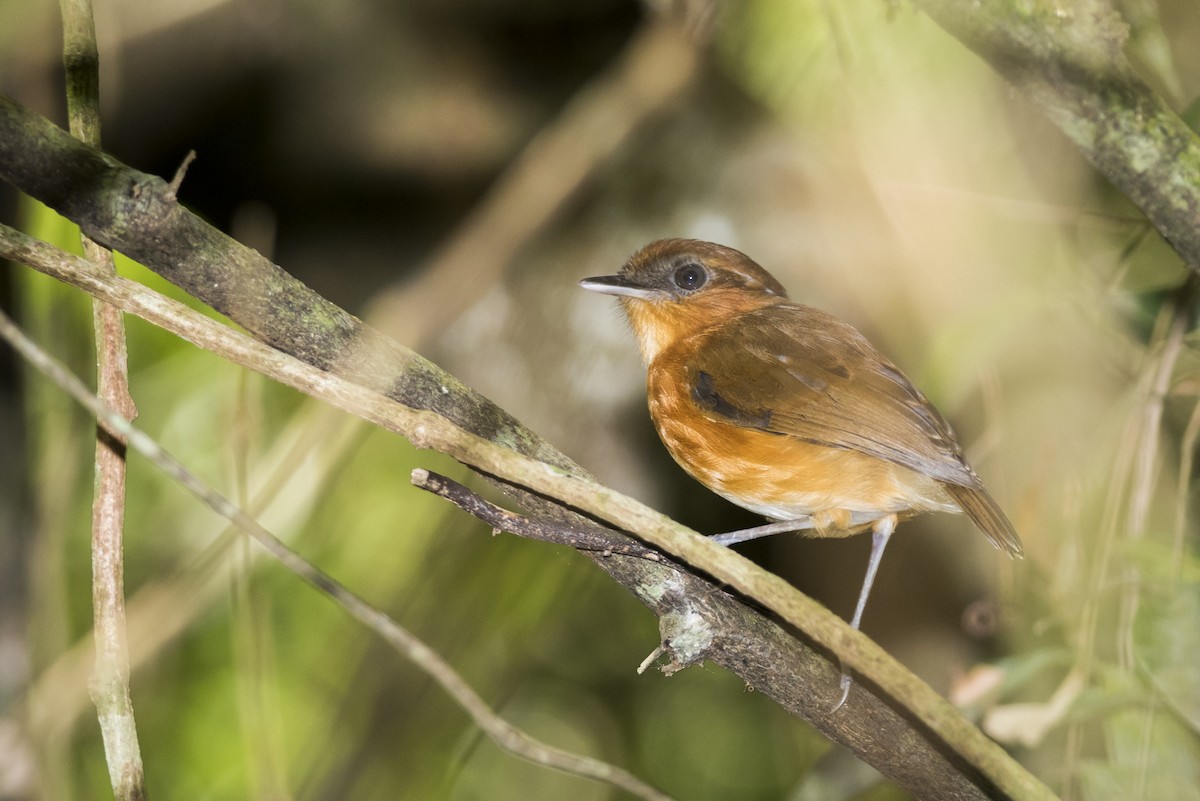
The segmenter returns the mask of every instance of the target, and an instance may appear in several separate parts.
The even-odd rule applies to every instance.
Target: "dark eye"
[[[678,287],[685,290],[695,290],[703,286],[707,280],[707,274],[702,266],[694,263],[688,263],[681,267],[675,272],[673,280]]]

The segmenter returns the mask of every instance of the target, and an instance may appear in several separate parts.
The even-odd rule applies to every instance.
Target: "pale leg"
[[[872,545],[866,574],[851,623],[852,628],[859,630],[862,616],[886,545],[898,522],[895,514],[876,520],[872,527]],[[840,683],[842,693],[839,700],[832,711],[837,711],[846,702],[852,681],[849,672],[843,664]]]
[[[804,530],[814,527],[812,516],[805,516],[790,520],[779,521],[750,528],[710,536],[710,539],[718,544],[726,546],[780,533]]]

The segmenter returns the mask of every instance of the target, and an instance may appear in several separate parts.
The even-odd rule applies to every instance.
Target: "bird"
[[[968,462],[951,426],[922,392],[853,326],[824,311],[791,301],[781,283],[743,252],[722,245],[691,239],[661,239],[637,250],[617,273],[580,280],[581,288],[617,297],[624,310],[647,369],[647,402],[656,431],[674,460],[695,479],[721,497],[775,522],[710,537],[726,546],[793,530],[817,537],[842,537],[870,530],[873,546],[850,626],[858,630],[885,547],[899,522],[925,512],[966,513],[993,546],[1015,558],[1023,556],[1021,541],[1012,524]],[[845,702],[853,680],[843,666],[836,712]]]

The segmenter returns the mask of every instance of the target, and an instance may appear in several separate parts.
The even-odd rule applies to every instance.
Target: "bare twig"
[[[589,529],[565,524],[558,521],[533,519],[513,513],[487,501],[461,484],[437,473],[420,468],[412,470],[411,479],[413,485],[444,498],[475,517],[493,527],[494,531],[506,531],[526,538],[569,546],[577,550],[598,553],[605,556],[632,556],[666,564],[670,564],[659,552],[623,537],[618,541],[618,535],[610,530],[594,525]]]
[[[231,524],[205,540],[210,543],[195,554],[184,554],[177,567],[141,584],[126,600],[126,615],[129,634],[131,676],[184,633],[195,620],[210,610],[214,602],[227,598],[233,544],[239,542],[236,530]],[[364,429],[329,404],[313,403],[306,413],[297,416],[275,440],[278,450],[259,463],[258,490],[245,510],[257,517],[298,481],[321,487],[332,469],[357,440]],[[40,742],[66,740],[89,701],[84,686],[94,658],[93,634],[89,631],[40,672],[27,693],[29,729]],[[308,510],[306,505],[289,504],[277,528],[304,517]],[[318,450],[320,459],[309,459]],[[298,472],[297,463],[307,466]]]
[[[828,715],[833,701],[816,688],[832,691],[836,674],[827,659],[816,656],[736,603],[731,606],[707,584],[641,559],[604,560],[601,565],[659,613],[662,626],[705,619],[712,628],[683,656],[682,665],[710,657],[751,681],[757,687],[909,788],[926,790],[936,782],[945,797],[980,798],[997,795],[1026,799],[1052,798],[1051,792],[937,694],[875,644],[778,577],[641,504],[596,482],[526,430],[509,428],[511,417],[494,413],[484,415],[502,427],[503,437],[485,438],[438,411],[411,407],[267,346],[127,280],[101,274],[85,262],[0,225],[0,254],[30,265],[80,287],[220,355],[402,435],[419,447],[436,449],[501,480],[616,524],[770,609],[780,619],[831,652],[863,678],[838,716]],[[437,395],[468,391],[444,373],[432,388]],[[686,606],[686,616],[667,619],[662,597]],[[909,718],[894,715],[894,702],[904,707]],[[954,750],[953,760],[940,753],[946,745]],[[435,368],[419,363],[426,375]]]
[[[90,689],[97,711],[113,792],[117,801],[138,801],[146,797],[145,779],[129,685],[129,659],[124,605],[123,558],[126,477],[125,442],[98,429],[95,456],[95,480],[92,516],[92,569],[95,663]],[[64,59],[71,133],[90,146],[100,147],[98,52],[91,0],[60,0],[64,29]],[[95,299],[93,313],[97,358],[97,381],[100,398],[127,419],[136,417],[136,409],[129,391],[125,334],[119,310]],[[82,234],[83,251],[89,260],[109,273],[116,273],[112,253]]]
[[[196,154],[195,150],[189,150],[180,164],[167,188],[167,196],[173,200],[178,198],[178,193],[190,165],[196,158]]]
[[[103,427],[126,440],[132,447],[215,512],[222,515],[255,540],[280,564],[310,585],[329,596],[351,616],[383,638],[441,686],[500,747],[531,762],[615,786],[638,797],[655,801],[671,801],[670,797],[648,785],[622,769],[599,760],[566,752],[533,738],[497,715],[457,672],[432,649],[405,628],[298,555],[244,511],[194,475],[174,456],[87,390],[81,381],[24,335],[7,316],[0,311],[0,334],[30,363],[94,415]]]

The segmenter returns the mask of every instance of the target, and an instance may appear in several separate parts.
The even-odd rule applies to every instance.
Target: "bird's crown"
[[[643,247],[628,260],[619,274],[610,278],[618,279],[629,292],[629,296],[650,300],[685,300],[699,294],[721,289],[738,290],[786,299],[786,290],[774,277],[746,255],[732,248],[704,241],[684,239],[662,239]]]
[[[777,280],[745,254],[728,247],[698,240],[664,239],[652,243],[635,252],[618,274],[585,279],[579,283],[586,289],[616,296],[621,300],[647,364],[672,343],[692,336],[748,311],[786,302],[786,291]]]

